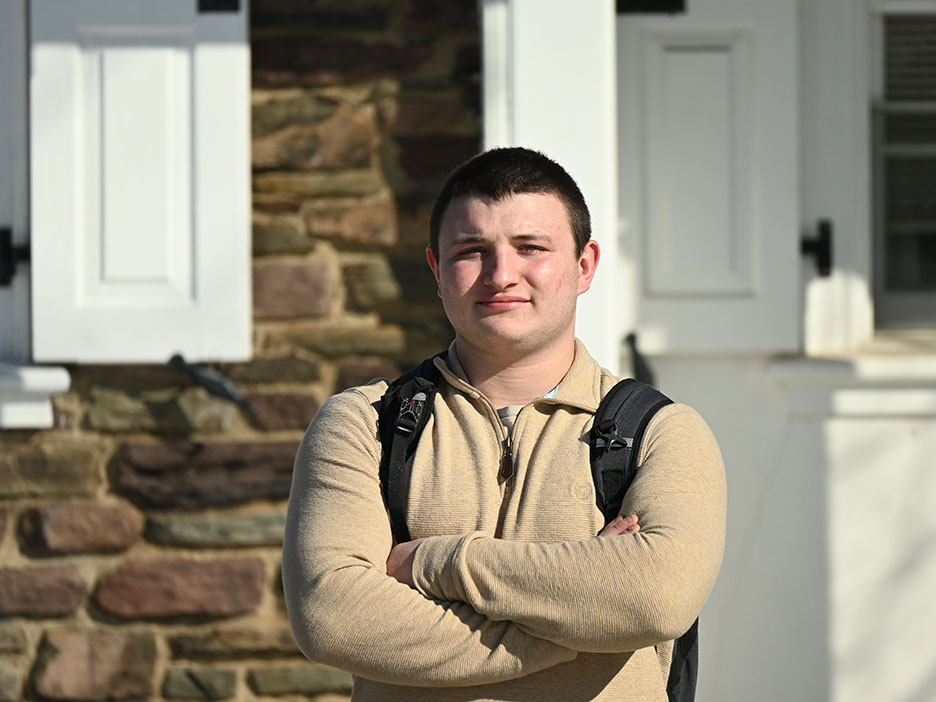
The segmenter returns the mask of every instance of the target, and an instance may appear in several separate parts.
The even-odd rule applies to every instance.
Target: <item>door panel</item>
[[[641,347],[646,352],[791,351],[800,347],[799,243],[797,3],[793,0],[698,0],[687,4],[688,14],[672,16],[622,15],[618,21],[620,188],[622,259],[634,271]]]

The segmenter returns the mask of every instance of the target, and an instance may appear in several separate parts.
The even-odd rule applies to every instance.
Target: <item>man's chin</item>
[[[493,332],[483,334],[476,334],[469,337],[461,335],[457,337],[487,355],[496,356],[502,356],[519,357],[527,355],[541,349],[543,344],[530,334],[517,331],[507,332],[501,331]]]

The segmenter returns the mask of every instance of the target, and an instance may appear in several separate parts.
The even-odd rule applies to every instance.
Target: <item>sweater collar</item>
[[[602,374],[601,367],[591,356],[582,342],[575,338],[575,353],[572,365],[558,386],[558,392],[554,398],[538,398],[535,402],[566,405],[591,412],[595,412],[601,400]],[[436,358],[436,365],[450,384],[475,397],[482,397],[481,393],[469,383],[457,359],[455,341],[450,344],[445,358]],[[450,359],[456,359],[453,364]]]

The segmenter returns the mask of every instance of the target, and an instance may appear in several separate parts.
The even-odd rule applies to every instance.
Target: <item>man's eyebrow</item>
[[[463,232],[455,235],[449,245],[452,246],[457,246],[469,243],[476,243],[484,240],[484,238],[481,234],[473,232]]]
[[[448,246],[455,247],[470,244],[478,243],[487,241],[486,237],[479,233],[475,232],[463,232],[455,235],[453,239],[449,242]],[[549,240],[550,238],[547,234],[540,232],[531,232],[527,233],[520,233],[509,236],[512,242],[521,241],[540,241]]]
[[[547,234],[540,232],[533,232],[527,233],[513,235],[509,238],[513,241],[519,240],[522,241],[539,241],[546,240],[550,238]]]

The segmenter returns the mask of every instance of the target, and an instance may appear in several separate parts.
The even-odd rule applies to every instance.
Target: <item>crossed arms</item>
[[[351,391],[332,399],[320,410],[297,455],[284,547],[283,578],[291,624],[301,648],[311,658],[386,683],[442,687],[491,683],[521,677],[575,658],[580,651],[627,651],[674,638],[688,628],[712,586],[720,562],[724,531],[724,473],[716,444],[699,416],[683,406],[664,411],[648,432],[643,464],[624,504],[625,514],[640,514],[640,529],[621,521],[603,538],[548,544],[501,540],[479,533],[431,537],[395,551],[378,481],[379,447],[367,397]],[[396,580],[408,567],[415,589]]]

